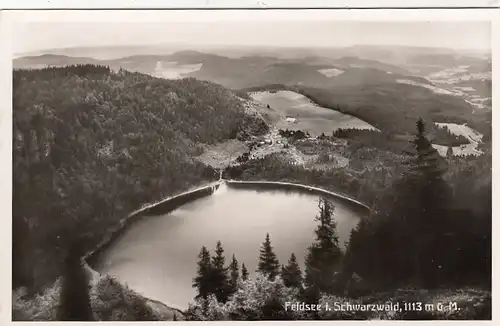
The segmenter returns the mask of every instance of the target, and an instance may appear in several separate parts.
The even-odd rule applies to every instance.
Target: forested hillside
[[[427,121],[440,122],[448,122],[462,124],[466,123],[474,129],[484,134],[488,133],[491,128],[492,117],[490,112],[475,112],[471,105],[459,98],[447,95],[435,94],[430,90],[420,87],[397,83],[379,83],[379,84],[347,86],[331,88],[318,88],[301,85],[292,86],[280,84],[272,84],[244,89],[249,92],[260,91],[270,91],[289,90],[302,94],[318,105],[357,117],[382,130],[397,134],[400,133],[409,134],[414,132],[414,123],[420,116]],[[433,128],[429,124],[428,129]]]
[[[33,291],[39,290],[61,274],[62,261],[72,239],[84,238],[86,250],[96,245],[110,229],[117,226],[121,218],[144,204],[158,200],[217,177],[213,169],[194,160],[203,150],[203,144],[210,144],[235,137],[243,126],[243,119],[248,120],[239,99],[227,90],[213,83],[187,79],[172,81],[124,71],[112,72],[107,66],[80,65],[61,68],[48,68],[41,70],[16,70],[13,78],[13,287],[24,286]]]

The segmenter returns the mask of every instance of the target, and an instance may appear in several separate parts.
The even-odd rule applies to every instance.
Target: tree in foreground
[[[446,154],[446,156],[449,160],[450,159],[452,158],[454,154],[453,155],[453,150],[452,146],[448,146]]]
[[[64,272],[62,280],[62,285],[59,304],[57,312],[58,320],[63,321],[93,321],[93,315],[90,301],[88,277],[82,263],[82,259],[84,252],[81,241],[78,241],[73,244],[67,254],[64,264]]]
[[[232,260],[229,267],[230,271],[230,278],[229,282],[230,282],[229,286],[230,290],[230,294],[234,293],[237,289],[238,282],[239,276],[239,265],[237,260],[234,254],[233,253]]]
[[[219,302],[225,302],[229,295],[229,283],[228,270],[225,266],[224,250],[220,241],[218,241],[216,247],[215,251],[215,255],[212,259],[212,267],[211,280],[214,291],[216,297]]]
[[[444,178],[446,170],[446,162],[433,147],[431,142],[425,137],[425,124],[421,118],[416,122],[416,133],[411,142],[411,149],[408,153],[407,168],[384,193],[379,202],[377,215],[368,220],[363,220],[351,235],[348,252],[350,272],[356,272],[371,283],[381,287],[403,286],[410,282],[426,288],[431,288],[446,280],[443,276],[446,271],[453,271],[453,257],[458,248],[453,243],[458,236],[451,233],[459,219],[450,222],[450,211],[451,190]]]
[[[242,280],[244,281],[248,280],[248,278],[249,274],[247,269],[244,263],[242,265],[241,272]]]
[[[299,266],[294,253],[292,253],[290,257],[287,265],[282,267],[282,273],[281,273],[284,284],[288,287],[294,287],[298,289],[302,289],[302,273]]]
[[[195,303],[189,305],[188,311],[186,315],[186,320],[244,320],[248,321],[269,320],[284,320],[299,319],[301,312],[295,312],[285,308],[286,303],[294,302],[298,302],[299,298],[296,289],[286,287],[279,275],[273,280],[270,280],[267,275],[257,273],[255,277],[244,282],[240,282],[238,286],[240,290],[236,292],[230,297],[226,303],[221,303],[216,300],[215,296],[209,296],[207,300],[196,300]]]
[[[211,281],[212,265],[210,253],[204,245],[200,251],[196,278],[193,279],[193,287],[197,288],[197,292],[196,298],[201,298],[206,299],[212,291],[213,287]]]
[[[260,249],[260,253],[258,267],[257,271],[265,275],[272,281],[279,273],[279,267],[280,267],[278,259],[272,248],[269,232],[268,234],[267,232],[265,240],[262,245]]]
[[[338,245],[338,239],[336,231],[336,224],[333,218],[334,207],[328,200],[321,198],[319,202],[319,215],[315,218],[319,224],[315,231],[316,237],[316,241],[308,248],[308,252],[305,258],[305,275],[304,282],[306,287],[305,292],[306,300],[310,302],[317,302],[321,293],[332,294],[336,292],[336,284],[335,279],[337,270],[342,257],[342,253]]]
[[[413,248],[413,253],[406,252],[401,254],[414,256],[413,267],[414,273],[413,278],[417,279],[425,287],[434,287],[445,262],[439,253],[440,242],[445,240],[445,234],[450,224],[448,220],[450,205],[451,191],[443,176],[446,171],[445,162],[425,135],[425,124],[421,118],[416,122],[417,133],[412,143],[416,151],[410,165],[406,180],[406,192],[402,192],[407,198],[400,197],[399,207],[401,214],[397,215],[406,217],[405,223],[406,239],[413,241],[405,246]],[[407,202],[413,202],[413,206]]]

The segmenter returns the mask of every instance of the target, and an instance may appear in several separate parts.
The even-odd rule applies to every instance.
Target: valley
[[[54,320],[59,309],[59,293],[69,293],[71,284],[84,285],[86,275],[73,282],[58,283],[71,277],[71,268],[79,270],[78,264],[69,266],[74,238],[81,240],[84,252],[92,252],[104,243],[100,259],[85,261],[90,287],[88,296],[95,320],[252,320],[282,311],[282,300],[377,302],[415,298],[422,300],[456,300],[462,309],[452,313],[433,312],[430,319],[482,319],[491,300],[491,183],[492,154],[491,59],[473,53],[458,55],[450,50],[423,48],[354,46],[342,48],[188,48],[101,48],[65,49],[16,57],[13,61],[13,136],[14,192],[13,201],[14,311],[28,320]],[[403,312],[392,314],[353,314],[340,319],[412,319]],[[337,314],[301,314],[275,317],[279,319],[339,319]],[[313,192],[312,188],[338,196],[329,197]],[[345,206],[340,197],[358,204]],[[355,206],[366,210],[362,215]]]

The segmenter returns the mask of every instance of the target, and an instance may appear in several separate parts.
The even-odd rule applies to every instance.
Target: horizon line
[[[488,48],[456,48],[446,47],[428,46],[422,45],[418,46],[414,45],[392,44],[371,44],[367,43],[344,46],[312,45],[276,45],[254,44],[216,44],[193,43],[165,42],[163,43],[137,44],[131,44],[95,45],[82,45],[65,47],[47,48],[22,52],[15,52],[11,54],[14,56],[22,56],[33,53],[78,49],[118,48],[125,47],[151,47],[172,46],[211,47],[243,48],[254,47],[266,48],[270,49],[275,48],[285,49],[287,48],[310,49],[343,49],[357,47],[390,47],[413,48],[458,51],[478,52],[482,53],[491,54],[492,50],[491,46]]]

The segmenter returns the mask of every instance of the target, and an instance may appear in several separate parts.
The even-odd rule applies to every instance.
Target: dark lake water
[[[266,233],[269,232],[274,249],[281,263],[286,263],[291,253],[295,252],[302,267],[306,249],[314,240],[315,218],[317,214],[319,196],[306,193],[264,190],[235,189],[222,185],[213,195],[195,200],[168,214],[145,217],[135,223],[114,243],[104,252],[95,267],[100,272],[110,274],[145,296],[161,301],[173,307],[184,308],[193,300],[196,291],[192,287],[192,279],[196,273],[197,257],[203,244],[213,253],[217,240],[222,242],[228,263],[234,253],[239,262],[245,264],[252,275],[257,266],[260,245],[264,240]],[[340,200],[333,200],[340,244],[342,248],[349,237],[351,230],[359,223],[360,215],[350,205]]]

